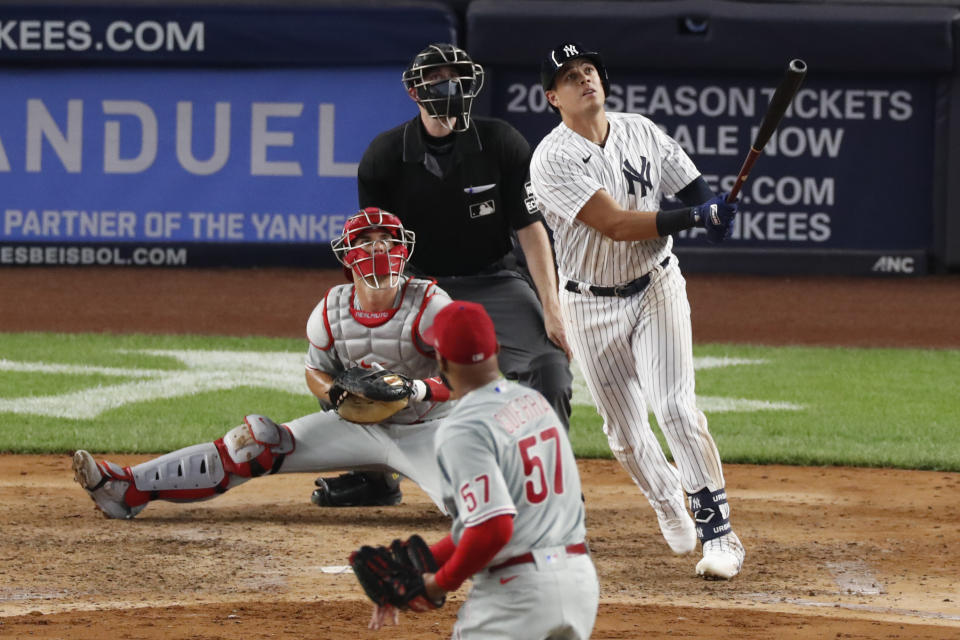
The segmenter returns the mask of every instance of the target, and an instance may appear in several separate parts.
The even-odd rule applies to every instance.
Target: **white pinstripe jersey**
[[[441,424],[434,438],[439,465],[444,478],[444,504],[453,517],[452,536],[458,543],[465,527],[474,526],[500,515],[514,515],[514,531],[510,540],[488,564],[493,565],[536,548],[582,543],[585,536],[585,517],[578,469],[566,432],[552,407],[539,392],[514,382],[499,379],[466,394]]]
[[[658,211],[661,195],[673,195],[701,174],[679,144],[647,118],[639,114],[607,113],[609,134],[603,147],[588,140],[561,123],[539,142],[531,162],[531,181],[536,198],[554,235],[558,269],[562,278],[602,286],[611,286],[628,282],[652,271],[671,252],[673,239],[669,236],[640,241],[614,241],[577,219],[580,210],[596,191],[604,188],[625,210]]]

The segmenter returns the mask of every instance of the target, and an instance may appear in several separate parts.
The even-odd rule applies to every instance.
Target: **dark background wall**
[[[762,156],[743,194],[743,213],[731,241],[715,249],[698,233],[677,238],[677,250],[689,270],[904,275],[960,270],[960,124],[956,36],[960,1],[743,2],[731,0],[490,0],[329,2],[316,0],[188,2],[184,0],[105,2],[0,0],[0,216],[0,264],[141,264],[132,251],[171,250],[175,258],[158,264],[220,264],[332,264],[328,250],[318,251],[355,204],[355,165],[372,136],[416,113],[399,86],[399,73],[415,52],[431,41],[457,41],[488,71],[478,111],[509,120],[534,144],[557,123],[539,91],[537,67],[546,50],[564,40],[578,40],[603,52],[613,82],[608,108],[647,114],[679,140],[717,189],[728,186],[743,160],[768,98],[791,58],[802,58],[811,69],[796,102]],[[72,39],[65,24],[85,23],[87,38]],[[202,22],[202,49],[190,26]]]

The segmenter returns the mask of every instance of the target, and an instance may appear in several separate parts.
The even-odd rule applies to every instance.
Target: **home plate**
[[[320,568],[322,573],[333,574],[340,574],[353,573],[352,566],[324,566]]]

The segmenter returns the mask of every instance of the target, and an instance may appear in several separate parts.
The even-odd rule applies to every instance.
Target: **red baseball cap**
[[[424,333],[425,340],[436,348],[440,355],[452,362],[460,364],[474,364],[484,361],[498,352],[498,346],[493,322],[482,305],[467,301],[454,300],[436,315],[432,324]]]

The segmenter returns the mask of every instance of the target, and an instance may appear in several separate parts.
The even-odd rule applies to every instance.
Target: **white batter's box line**
[[[704,357],[694,357],[694,366],[695,370],[704,370],[725,367],[743,365],[756,365],[767,364],[768,360],[758,359],[752,359],[729,357],[717,357],[708,356]]]
[[[698,408],[707,413],[773,411],[797,411],[802,410],[806,407],[794,403],[706,396],[697,396]],[[694,366],[696,370],[701,370],[743,365],[754,365],[767,364],[767,360],[723,357],[694,358]],[[586,384],[582,371],[576,361],[571,361],[571,370],[574,379],[572,405],[595,406]]]
[[[700,410],[706,413],[741,412],[768,411],[798,411],[803,410],[804,406],[786,402],[777,402],[758,400],[705,396],[697,396],[697,403]]]

